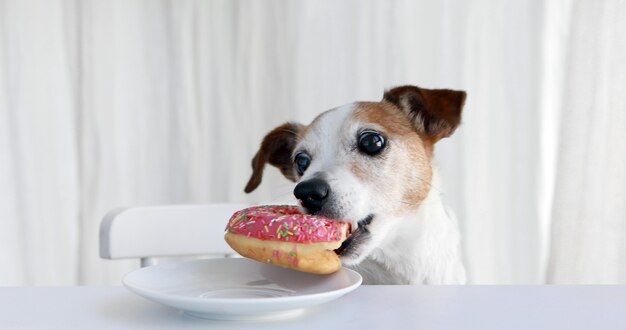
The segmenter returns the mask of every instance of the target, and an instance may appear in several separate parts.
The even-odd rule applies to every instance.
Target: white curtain
[[[548,283],[597,283],[601,284],[626,283],[626,33],[626,1],[580,1],[572,7],[571,34],[566,63],[557,175],[555,190],[552,230],[552,245],[548,276]]]
[[[555,195],[565,188],[558,167],[564,166],[565,131],[562,135],[558,163],[551,150],[556,148],[563,72],[549,65],[566,55],[566,36],[560,32],[569,14],[541,1],[297,1],[52,1],[34,4],[28,1],[0,0],[0,285],[46,284],[117,284],[123,273],[137,267],[137,261],[102,261],[97,256],[98,223],[106,211],[117,206],[179,203],[242,202],[271,202],[290,198],[292,185],[271,169],[258,190],[247,196],[242,191],[250,173],[250,160],[264,134],[287,119],[306,123],[323,110],[356,100],[379,100],[384,89],[401,84],[465,89],[469,95],[463,126],[435,150],[445,185],[439,188],[460,218],[466,262],[471,283],[543,283],[545,276],[554,174],[559,173]],[[562,230],[557,195],[553,236],[555,247],[572,231]],[[561,268],[557,261],[571,256],[551,257],[550,274]],[[615,234],[621,245],[623,255],[625,234]],[[623,212],[612,218],[623,225]],[[610,154],[598,154],[600,165]],[[573,280],[549,276],[553,282]],[[618,254],[606,257],[618,263]],[[587,244],[597,247],[596,237]],[[586,214],[579,221],[590,221]]]
[[[0,1],[0,285],[22,285],[75,284],[81,263],[78,256],[84,242],[79,236],[79,227],[94,220],[80,218],[81,198],[79,171],[79,137],[76,120],[78,113],[79,99],[77,80],[78,43],[76,27],[72,24],[76,18],[76,11],[69,8],[66,3],[55,2],[29,3],[25,1]]]

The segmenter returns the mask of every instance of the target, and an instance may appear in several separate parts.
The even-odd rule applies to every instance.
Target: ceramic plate
[[[344,268],[332,275],[315,275],[281,268],[246,259],[212,259],[165,263],[136,270],[126,275],[123,280],[124,286],[139,295],[156,302],[183,310],[187,314],[203,318],[236,320],[243,319],[276,318],[293,315],[301,312],[304,308],[328,302],[356,289],[362,283],[362,278],[357,272]]]

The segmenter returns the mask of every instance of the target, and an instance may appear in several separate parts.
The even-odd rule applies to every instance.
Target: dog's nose
[[[330,192],[330,188],[327,182],[319,178],[316,178],[298,183],[294,190],[294,194],[302,203],[305,208],[313,214],[320,210],[326,201]]]

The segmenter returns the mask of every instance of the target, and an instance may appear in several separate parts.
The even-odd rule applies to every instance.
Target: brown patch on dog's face
[[[389,197],[387,202],[390,207],[390,212],[400,212],[404,210],[414,210],[427,195],[430,189],[432,176],[431,160],[433,146],[431,140],[418,132],[407,116],[392,104],[385,102],[363,102],[357,103],[353,116],[354,121],[359,122],[359,126],[368,127],[380,133],[387,141],[386,150],[379,155],[373,156],[364,155],[353,160],[350,166],[352,173],[361,180],[365,181],[380,191],[381,195],[385,195]]]

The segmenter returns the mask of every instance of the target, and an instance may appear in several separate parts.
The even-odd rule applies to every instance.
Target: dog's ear
[[[400,86],[387,91],[384,94],[383,100],[394,104],[409,116],[415,129],[429,137],[433,143],[452,134],[460,123],[462,110],[466,97],[466,93],[462,91],[457,91],[445,89],[427,89],[414,86]]]
[[[264,138],[258,151],[252,160],[252,166],[253,172],[244,190],[246,193],[250,193],[258,187],[261,182],[265,164],[268,163],[278,168],[286,178],[292,181],[296,181],[296,178],[291,157],[293,150],[296,146],[298,134],[303,127],[303,125],[295,123],[285,123],[269,132]]]

